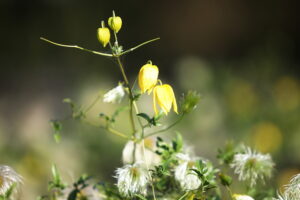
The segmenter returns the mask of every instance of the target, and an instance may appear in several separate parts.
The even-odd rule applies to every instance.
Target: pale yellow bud
[[[247,195],[233,194],[233,199],[236,200],[255,200],[253,198]]]
[[[154,110],[157,115],[158,112],[156,107],[156,103],[158,104],[166,115],[170,112],[172,105],[173,107],[174,112],[178,113],[177,109],[177,105],[175,96],[173,90],[171,86],[167,84],[162,84],[164,85],[157,85],[153,90],[153,102]]]
[[[108,20],[108,24],[111,29],[117,33],[118,33],[122,26],[122,19],[118,16],[112,16],[114,17],[110,17]]]
[[[99,41],[103,46],[103,47],[107,47],[105,46],[109,43],[110,39],[110,32],[108,28],[104,27],[100,28],[98,28],[97,33],[97,37]]]
[[[152,88],[156,85],[159,72],[158,67],[155,65],[153,65],[149,63],[147,64],[146,64],[141,68],[138,76],[138,80],[139,86],[141,90],[142,93],[145,93],[147,90],[149,95],[150,94],[152,90]]]

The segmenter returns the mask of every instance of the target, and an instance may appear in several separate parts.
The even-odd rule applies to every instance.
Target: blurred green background
[[[263,152],[270,152],[276,163],[276,170],[272,185],[277,186],[284,184],[291,175],[300,171],[300,41],[298,13],[299,9],[293,1],[265,0],[241,1],[237,0],[219,1],[188,1],[156,1],[48,0],[0,0],[0,49],[0,164],[12,165],[24,178],[24,182],[21,199],[32,199],[47,190],[47,183],[50,179],[50,165],[55,162],[67,181],[72,181],[85,171],[100,180],[113,180],[112,175],[116,167],[121,166],[121,152],[125,141],[95,128],[72,121],[65,121],[61,144],[55,144],[49,120],[63,118],[70,113],[68,105],[62,103],[62,98],[69,97],[80,104],[87,105],[96,97],[99,91],[104,92],[116,86],[118,81],[122,79],[117,67],[111,60],[77,50],[57,47],[39,40],[42,36],[61,43],[74,44],[97,50],[103,50],[96,37],[96,30],[100,25],[101,20],[106,20],[114,9],[123,19],[123,26],[119,34],[119,40],[125,49],[152,38],[161,37],[160,41],[151,44],[127,55],[123,60],[131,81],[135,79],[140,67],[149,59],[160,68],[160,78],[174,86],[177,99],[186,91],[193,88],[202,94],[202,101],[196,110],[184,120],[176,129],[182,133],[188,144],[194,146],[198,155],[216,161],[217,147],[222,147],[228,139],[250,145]],[[99,124],[99,112],[112,113],[117,106],[99,102],[89,114],[88,119]],[[151,98],[143,97],[141,104],[146,111],[152,112]],[[120,117],[120,127],[127,129],[126,115]],[[166,121],[173,119],[171,115]],[[169,135],[174,134],[174,128]]]

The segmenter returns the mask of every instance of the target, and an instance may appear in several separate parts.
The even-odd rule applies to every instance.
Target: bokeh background
[[[62,141],[59,145],[54,142],[49,120],[63,118],[71,114],[68,105],[62,103],[63,98],[68,97],[82,105],[88,105],[100,92],[104,92],[116,86],[122,78],[116,65],[109,59],[77,50],[57,47],[44,42],[38,38],[42,36],[58,42],[69,44],[76,44],[92,49],[103,51],[96,37],[96,30],[100,25],[101,20],[106,20],[114,9],[122,18],[124,25],[118,36],[122,45],[127,48],[158,36],[162,39],[125,56],[124,62],[131,81],[135,79],[140,67],[150,59],[160,68],[160,78],[174,86],[178,99],[185,90],[194,89],[201,93],[202,100],[197,109],[184,120],[176,129],[182,133],[187,143],[193,146],[198,155],[211,159],[217,164],[215,157],[218,147],[222,147],[228,139],[250,145],[263,152],[270,152],[276,163],[275,177],[269,184],[275,187],[284,184],[291,175],[300,171],[300,57],[299,9],[293,1],[268,0],[260,1],[256,0],[248,1],[231,0],[225,1],[170,1],[152,1],[52,0],[0,0],[0,7],[0,128],[0,164],[10,165],[23,175],[24,181],[21,199],[33,199],[47,190],[47,183],[50,179],[50,165],[55,162],[66,180],[72,181],[85,172],[100,180],[113,180],[112,175],[116,167],[121,166],[121,152],[125,141],[96,128],[73,121],[67,121],[63,124]],[[96,123],[100,123],[99,112],[112,113],[117,106],[104,104],[100,101],[88,115],[88,119]],[[143,97],[141,104],[146,111],[152,112],[150,97]],[[119,126],[126,130],[126,115],[119,117]],[[164,121],[173,121],[173,114]],[[170,138],[174,133],[174,128],[170,133]]]

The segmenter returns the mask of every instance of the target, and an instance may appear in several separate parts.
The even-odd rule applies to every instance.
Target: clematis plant
[[[196,108],[201,96],[196,91],[189,91],[183,95],[179,105],[177,105],[176,94],[170,84],[163,83],[159,76],[159,67],[149,61],[140,68],[136,68],[138,81],[138,87],[128,78],[125,65],[121,62],[121,57],[136,50],[145,45],[160,39],[158,38],[149,40],[126,50],[121,46],[118,37],[122,27],[122,19],[113,12],[112,16],[107,19],[108,28],[103,21],[97,31],[97,37],[103,48],[109,48],[109,53],[92,50],[75,45],[67,45],[54,42],[44,38],[42,40],[57,46],[74,48],[105,57],[113,58],[118,65],[122,79],[114,89],[108,91],[104,96],[98,95],[91,105],[83,106],[78,106],[70,98],[63,101],[69,104],[72,111],[70,118],[86,123],[86,115],[101,98],[106,103],[118,103],[127,98],[128,107],[120,107],[111,116],[101,112],[99,116],[105,119],[103,124],[97,126],[127,141],[122,152],[123,166],[119,166],[112,176],[116,179],[114,183],[99,181],[94,181],[88,176],[81,176],[75,183],[65,184],[55,164],[52,169],[53,179],[49,184],[49,194],[39,197],[39,199],[58,200],[98,200],[102,199],[113,200],[208,200],[222,200],[226,199],[235,200],[267,200],[275,196],[274,192],[265,193],[271,188],[265,188],[261,186],[271,177],[274,166],[271,156],[267,154],[262,154],[248,147],[236,145],[227,146],[218,152],[219,165],[217,169],[212,162],[207,159],[197,155],[191,150],[190,146],[186,146],[182,137],[178,132],[171,141],[163,138],[162,134],[170,130],[188,114]],[[131,128],[131,132],[125,132],[113,126],[120,112],[128,112],[128,124]],[[140,112],[140,95],[152,95],[153,101],[153,114]],[[53,124],[55,141],[59,141],[62,128],[62,121],[54,119]],[[172,106],[176,117],[175,121],[166,125],[162,125],[162,118],[166,117],[171,112]],[[240,185],[246,186],[240,190],[231,186],[236,181]],[[230,174],[238,175],[238,180],[233,179]],[[293,188],[297,187],[298,181],[293,181]],[[294,196],[298,196],[290,192]]]

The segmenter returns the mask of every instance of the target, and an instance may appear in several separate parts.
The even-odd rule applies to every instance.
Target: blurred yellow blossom
[[[159,70],[157,66],[156,65],[152,65],[152,63],[151,62],[142,66],[142,67],[139,72],[138,79],[139,86],[141,90],[142,93],[145,93],[147,90],[149,95],[150,94],[153,88],[157,83],[158,73],[159,75]]]
[[[291,77],[285,76],[286,77],[282,77],[275,83],[274,90],[274,94],[275,102],[278,108],[283,111],[290,111],[296,109],[300,104],[300,88],[299,84],[297,80]]]
[[[255,200],[253,198],[247,195],[233,194],[233,199],[236,200]]]
[[[282,133],[278,127],[274,124],[270,122],[261,122],[254,127],[253,132],[253,138],[255,147],[262,153],[273,152],[279,149],[282,143]]]
[[[154,88],[153,93],[153,102],[154,110],[157,115],[158,112],[156,107],[156,103],[160,106],[164,113],[167,115],[173,105],[173,108],[174,112],[178,113],[177,109],[177,105],[175,96],[173,90],[171,86],[167,84],[162,84],[164,85],[159,85]]]
[[[250,83],[245,81],[240,80],[235,82],[234,82],[228,94],[228,99],[230,108],[233,113],[239,115],[248,115],[248,114],[253,112],[254,108],[257,106],[258,98],[256,93],[253,87]]]

